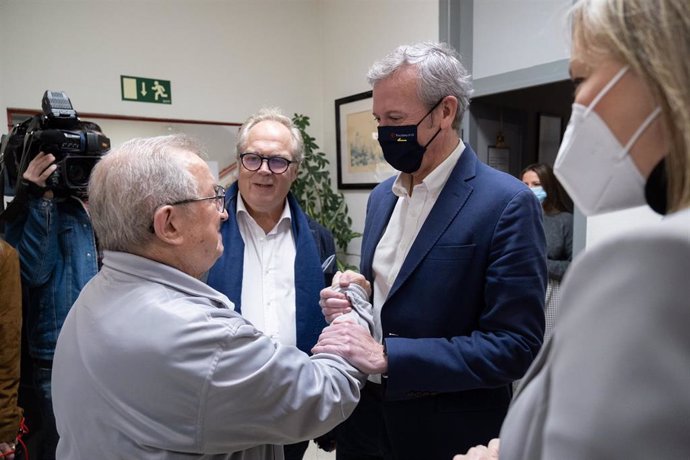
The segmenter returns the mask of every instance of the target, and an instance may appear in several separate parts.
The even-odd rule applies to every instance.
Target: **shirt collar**
[[[237,193],[237,199],[236,216],[238,220],[241,218],[250,220],[253,222],[255,222],[254,218],[250,215],[242,198],[241,194]],[[277,223],[274,227],[274,229],[282,225],[291,225],[291,213],[289,205],[287,198],[286,198],[284,203],[284,207],[281,215]],[[282,222],[288,222],[285,224]]]
[[[434,195],[438,195],[444,186],[461,155],[465,148],[465,144],[460,139],[458,145],[449,156],[430,173],[424,178],[421,185],[427,188],[430,193]],[[396,196],[400,197],[409,196],[408,187],[412,178],[411,174],[399,172],[392,186],[392,191]]]

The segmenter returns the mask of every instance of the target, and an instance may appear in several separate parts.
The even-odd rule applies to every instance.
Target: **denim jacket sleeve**
[[[7,232],[7,239],[16,247],[20,257],[22,278],[28,287],[38,286],[46,283],[50,278],[56,264],[59,252],[57,225],[58,214],[55,201],[41,198],[33,198],[29,201],[25,218],[16,222],[8,223]]]

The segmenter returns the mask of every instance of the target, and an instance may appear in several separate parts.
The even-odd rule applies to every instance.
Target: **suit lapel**
[[[360,268],[364,276],[368,279],[372,279],[373,275],[372,267],[374,252],[385,230],[398,198],[392,191],[392,185],[394,178],[388,182],[384,185],[385,189],[382,192],[383,195],[374,208],[370,210],[369,214],[374,217],[367,219],[371,224],[370,236],[363,240],[363,246],[361,252],[363,256]]]
[[[413,244],[388,295],[388,299],[404,284],[434,245],[435,245],[451,223],[462,209],[472,192],[472,187],[465,182],[475,176],[477,157],[467,144],[464,150],[447,181],[442,191]]]

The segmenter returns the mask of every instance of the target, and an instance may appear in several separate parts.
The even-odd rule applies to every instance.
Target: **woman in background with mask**
[[[659,224],[631,230],[588,251],[573,262],[561,288],[562,300],[558,326],[525,376],[501,429],[500,459],[588,459],[690,459],[690,213],[690,2],[684,0],[579,0],[573,8],[573,45],[570,74],[577,87],[571,120],[555,164],[555,173],[578,207],[587,215],[647,204],[667,215]],[[498,458],[498,444],[494,439],[489,447],[478,446],[456,460]]]
[[[540,163],[535,163],[526,167],[521,174],[521,180],[531,189],[542,205],[544,230],[546,236],[548,281],[545,305],[545,326],[544,343],[548,340],[553,329],[560,301],[560,283],[566,270],[571,264],[572,256],[573,215],[565,193],[555,177],[550,166]]]

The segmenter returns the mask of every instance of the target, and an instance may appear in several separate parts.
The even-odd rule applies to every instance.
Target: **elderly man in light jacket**
[[[282,444],[313,438],[333,428],[349,416],[358,401],[368,364],[348,361],[334,354],[317,354],[311,357],[296,348],[279,344],[260,332],[233,310],[230,300],[199,280],[224,250],[218,228],[226,218],[223,187],[217,186],[197,147],[182,135],[133,140],[103,158],[93,171],[89,191],[91,217],[104,253],[103,269],[85,288],[66,319],[58,341],[53,368],[53,394],[59,435],[58,459],[282,459]],[[361,326],[343,321],[325,329],[320,339],[321,348],[338,353],[337,343],[346,342],[349,329]],[[347,295],[367,299],[364,289],[354,285]]]

